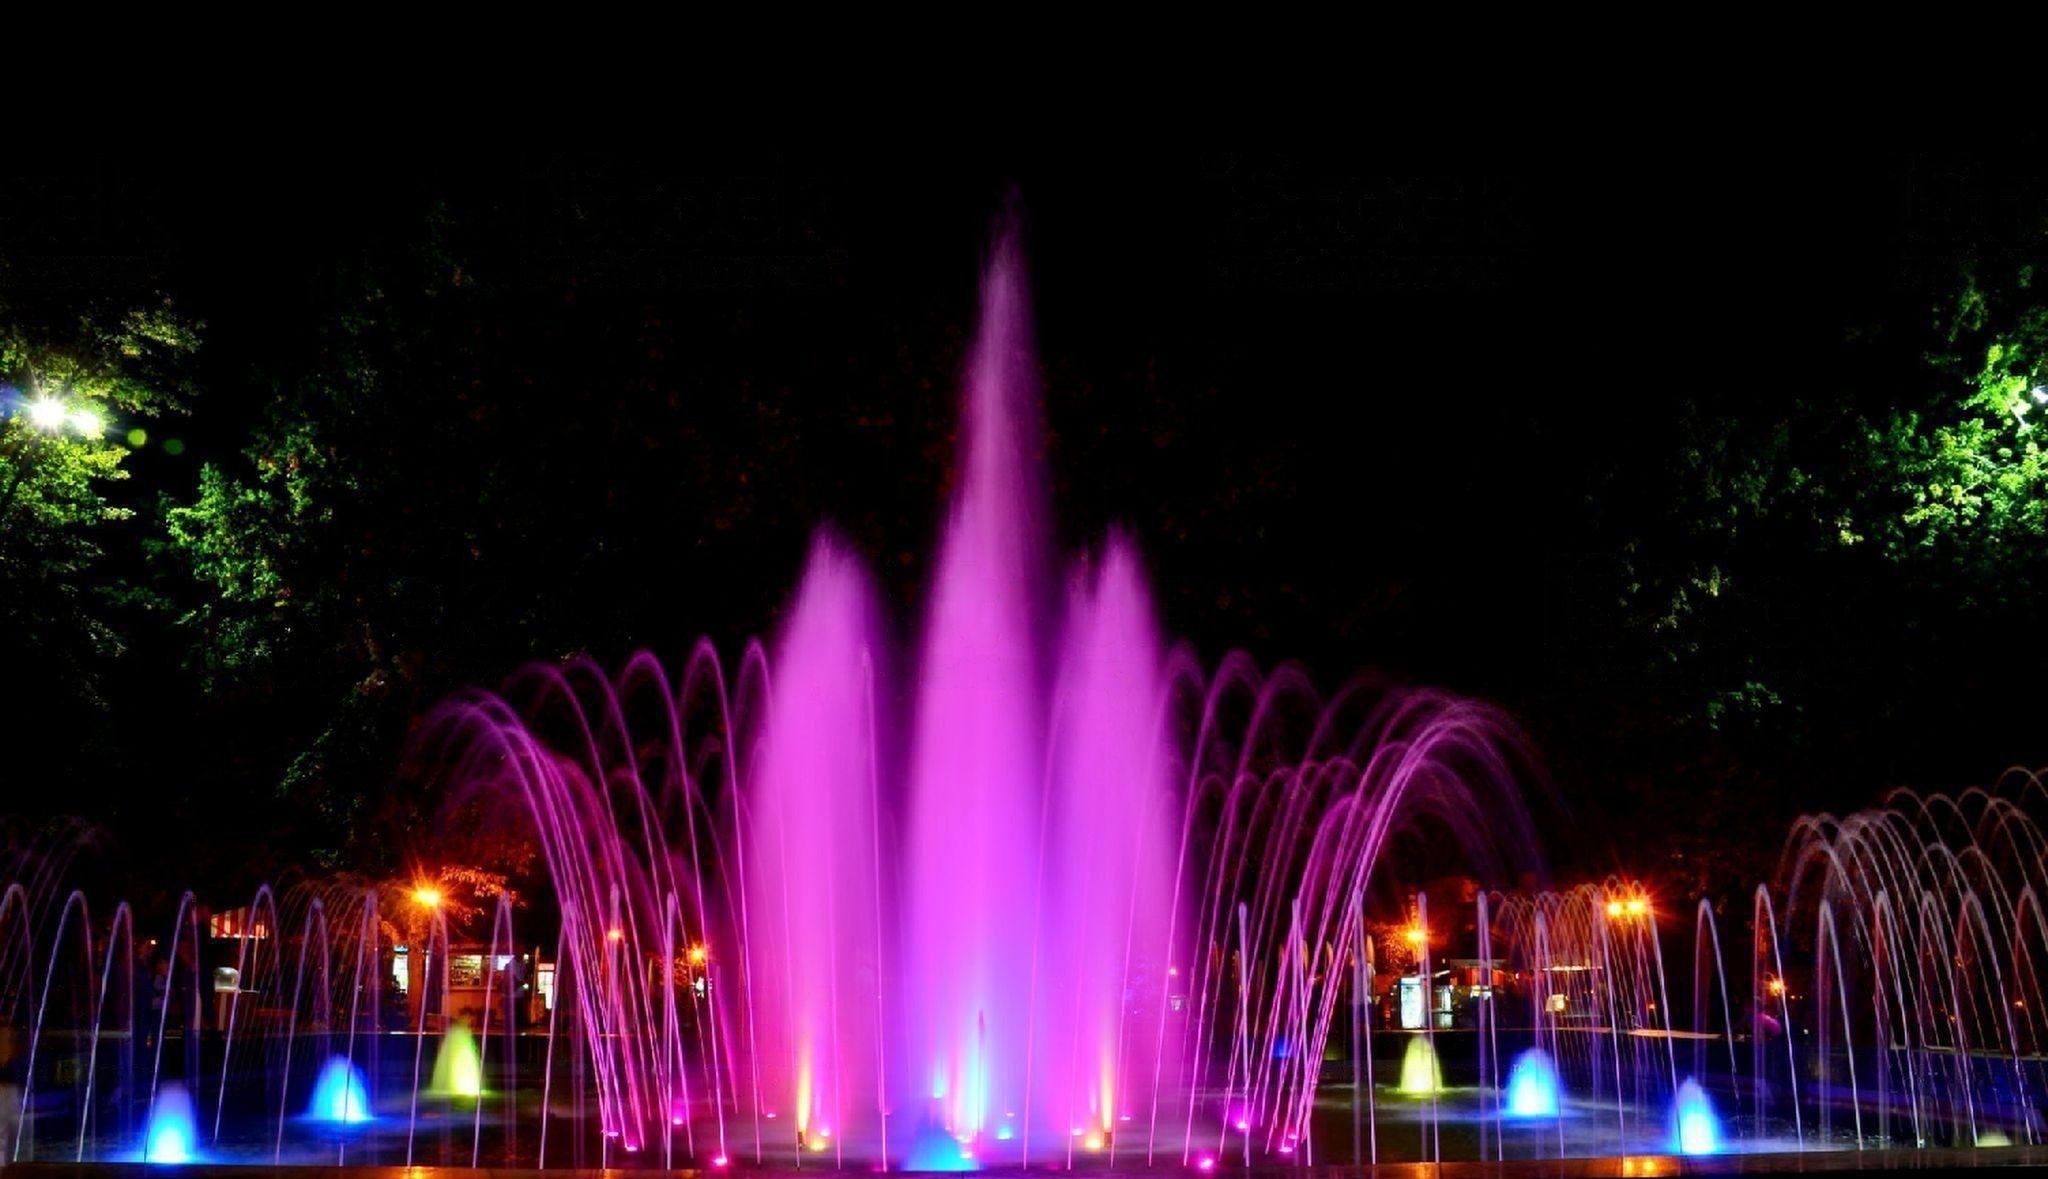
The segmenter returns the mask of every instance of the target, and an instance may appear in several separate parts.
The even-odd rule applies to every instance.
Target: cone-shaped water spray
[[[1404,1054],[1398,1087],[1400,1093],[1412,1095],[1428,1095],[1443,1091],[1443,1082],[1439,1062],[1430,1040],[1421,1034],[1410,1037]]]
[[[195,1111],[191,1098],[182,1085],[170,1082],[159,1089],[152,1104],[145,1134],[144,1161],[149,1163],[179,1164],[196,1161]]]
[[[1718,1153],[1721,1141],[1721,1125],[1710,1098],[1696,1081],[1688,1077],[1681,1083],[1674,1099],[1672,1116],[1674,1147],[1680,1154],[1694,1155]]]
[[[476,1043],[466,1021],[456,1020],[447,1028],[437,1053],[428,1091],[431,1095],[449,1098],[472,1099],[480,1097],[482,1092],[481,1066]]]
[[[333,1056],[324,1064],[316,1080],[307,1115],[312,1120],[342,1125],[353,1125],[371,1120],[369,1102],[362,1072],[345,1056]]]
[[[1559,1083],[1556,1070],[1548,1054],[1540,1048],[1532,1047],[1519,1054],[1511,1065],[1507,1085],[1505,1113],[1510,1117],[1523,1118],[1555,1117],[1559,1111]]]

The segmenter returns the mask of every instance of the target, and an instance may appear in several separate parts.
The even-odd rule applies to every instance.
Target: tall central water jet
[[[989,1117],[1024,1106],[1033,1003],[1035,930],[1044,898],[1042,862],[1045,709],[1039,651],[1044,575],[1031,408],[1035,391],[1028,305],[1014,224],[1000,233],[984,277],[980,327],[966,375],[961,469],[934,582],[920,661],[910,779],[906,949],[910,1082],[929,1097],[931,1114],[952,1134],[973,1138],[989,1127]]]

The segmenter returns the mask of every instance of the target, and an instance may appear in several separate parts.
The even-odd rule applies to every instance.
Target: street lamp
[[[1605,905],[1605,914],[1610,921],[1630,920],[1639,921],[1646,919],[1651,913],[1650,905],[1646,898],[1639,894],[1625,899],[1609,899]]]
[[[431,886],[421,886],[414,891],[413,898],[419,904],[429,909],[434,909],[439,907],[444,899],[439,889]]]
[[[83,406],[75,410],[67,409],[63,401],[48,394],[42,394],[27,403],[24,411],[30,425],[43,434],[56,434],[67,424],[83,438],[98,439],[105,429],[105,421],[96,411]],[[16,445],[9,458],[15,464],[15,471],[4,492],[0,492],[0,522],[4,520],[14,498],[26,476],[32,468],[38,452],[33,433]]]

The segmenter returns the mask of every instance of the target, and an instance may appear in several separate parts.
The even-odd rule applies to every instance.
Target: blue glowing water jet
[[[934,1123],[927,1123],[914,1137],[908,1155],[908,1169],[915,1171],[946,1172],[978,1171],[979,1167],[972,1139],[963,1142]]]
[[[195,1146],[195,1113],[191,1098],[182,1085],[165,1084],[158,1092],[153,1102],[145,1134],[144,1162],[161,1164],[181,1164],[195,1161],[197,1157]]]
[[[1532,1047],[1519,1054],[1511,1065],[1507,1084],[1506,1115],[1517,1118],[1553,1118],[1559,1114],[1559,1082],[1552,1059],[1541,1049]]]
[[[1674,1099],[1673,1112],[1675,1147],[1681,1154],[1692,1155],[1714,1154],[1720,1150],[1721,1127],[1710,1098],[1695,1080],[1687,1078],[1680,1086]]]
[[[307,1116],[313,1120],[340,1125],[357,1125],[372,1120],[364,1079],[360,1069],[343,1056],[333,1056],[326,1062],[317,1078]]]

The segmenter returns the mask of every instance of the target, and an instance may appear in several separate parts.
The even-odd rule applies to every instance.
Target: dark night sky
[[[454,237],[494,282],[518,285],[540,318],[571,291],[579,323],[666,323],[677,346],[654,380],[692,388],[679,415],[724,413],[773,388],[783,417],[757,428],[789,438],[800,460],[774,472],[749,562],[707,569],[699,538],[681,537],[659,567],[682,577],[722,577],[727,588],[580,640],[613,657],[638,642],[673,651],[702,631],[729,645],[771,624],[819,515],[851,520],[908,625],[941,510],[953,387],[916,384],[971,330],[975,271],[991,215],[1013,183],[1028,207],[1059,538],[1072,550],[1117,522],[1133,528],[1153,567],[1166,624],[1213,658],[1232,646],[1308,662],[1327,683],[1363,667],[1489,696],[1541,720],[1571,710],[1553,673],[1574,611],[1546,572],[1577,559],[1595,467],[1619,453],[1664,454],[1687,397],[1767,415],[1794,394],[1858,396],[1866,365],[1916,363],[1886,343],[1844,357],[1847,330],[1922,305],[1929,285],[2019,210],[1973,185],[1981,170],[1863,147],[1819,148],[1785,139],[1582,145],[1483,158],[1402,161],[1230,151],[1028,150],[956,160],[935,149],[910,158],[697,160],[680,148],[628,156],[512,155],[488,160],[216,157],[163,168],[87,167],[8,186],[4,246],[21,274],[56,273],[89,256],[102,277],[159,281],[210,325],[187,455],[139,454],[132,494],[187,493],[200,460],[231,458],[271,394],[267,375],[293,372],[310,350],[334,251],[388,241],[432,192],[457,209]],[[840,412],[845,389],[894,400],[931,466],[871,473]],[[1979,780],[2035,753],[2006,732],[1959,754],[1944,733],[1858,769]],[[620,486],[689,479],[653,448],[618,447]],[[577,373],[552,386],[565,419],[578,416]],[[644,543],[656,523],[604,521],[624,542]],[[133,692],[189,691],[169,671]],[[626,360],[592,360],[594,386]]]

